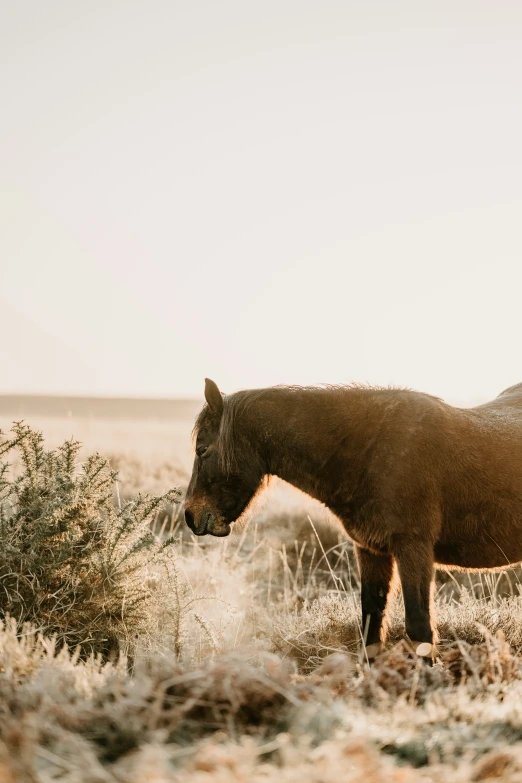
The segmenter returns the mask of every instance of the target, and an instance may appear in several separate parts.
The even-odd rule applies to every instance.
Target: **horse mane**
[[[261,399],[281,393],[289,395],[328,394],[341,394],[351,391],[386,393],[409,392],[413,391],[407,388],[375,386],[362,383],[351,383],[349,384],[327,384],[310,386],[288,385],[279,385],[265,388],[241,390],[230,395],[225,395],[223,399],[223,411],[219,428],[219,456],[220,466],[228,476],[237,467],[236,450],[237,421]],[[195,441],[199,432],[212,415],[206,403],[195,420],[192,436]]]

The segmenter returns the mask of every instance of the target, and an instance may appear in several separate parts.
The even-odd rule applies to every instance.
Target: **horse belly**
[[[522,561],[522,537],[517,541],[508,540],[492,541],[486,538],[478,537],[473,541],[461,541],[453,543],[436,543],[435,548],[435,560],[437,564],[466,569],[496,569],[509,567]]]
[[[469,569],[505,568],[522,561],[522,471],[514,477],[507,469],[494,477],[497,483],[483,481],[480,487],[474,486],[473,499],[468,498],[466,503],[446,504],[442,528],[435,546],[435,561],[441,564]]]

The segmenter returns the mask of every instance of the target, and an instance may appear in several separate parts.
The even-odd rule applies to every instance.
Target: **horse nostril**
[[[195,530],[194,517],[192,513],[189,510],[185,509],[185,519],[186,523],[193,532]]]

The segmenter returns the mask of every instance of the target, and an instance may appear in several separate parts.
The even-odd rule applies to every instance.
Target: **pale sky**
[[[408,386],[461,402],[486,400],[522,378],[522,4],[518,0],[426,2],[291,0],[111,0],[17,0],[0,6],[0,321],[2,339],[0,392],[175,396],[201,395],[204,375],[214,378],[224,391],[280,383],[362,382]]]

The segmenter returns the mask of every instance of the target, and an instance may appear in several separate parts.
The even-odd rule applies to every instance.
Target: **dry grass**
[[[195,539],[171,517],[163,528],[175,530],[175,568],[170,585],[159,584],[151,631],[135,640],[135,658],[110,663],[58,649],[55,642],[10,622],[0,630],[0,780],[81,783],[100,781],[192,781],[196,783],[262,783],[281,782],[416,783],[500,779],[513,782],[522,780],[522,609],[516,571],[509,576],[476,574],[440,575],[437,591],[438,626],[441,639],[441,659],[432,668],[414,658],[400,639],[404,627],[400,596],[391,611],[389,648],[370,669],[360,657],[358,581],[351,548],[323,507],[275,482],[246,526],[223,540]],[[189,464],[170,453],[162,457],[142,447],[145,424],[139,422],[136,447],[125,453],[114,439],[95,443],[122,473],[121,497],[130,497],[138,490],[163,492],[186,480]]]

